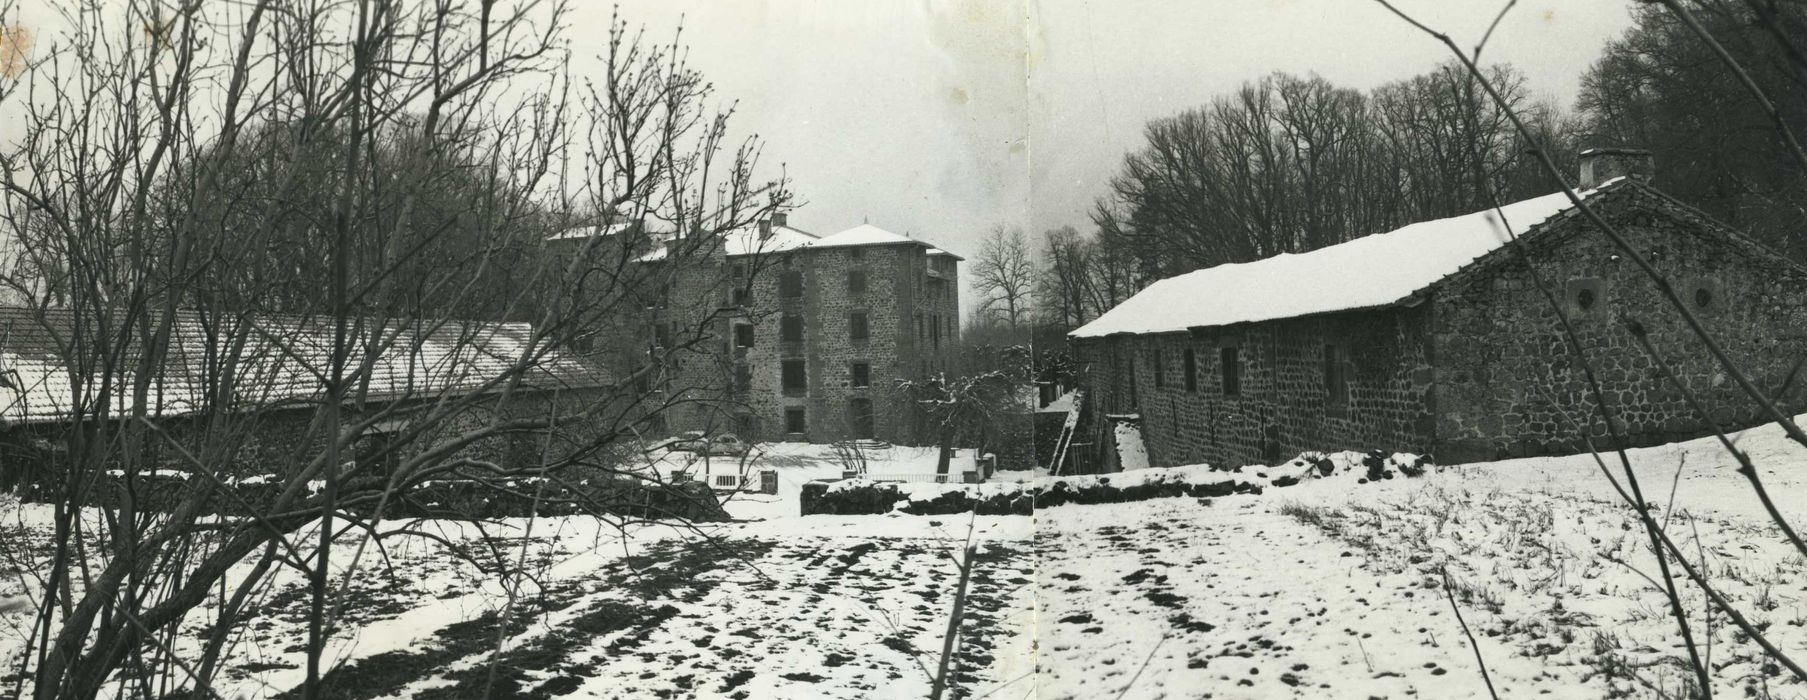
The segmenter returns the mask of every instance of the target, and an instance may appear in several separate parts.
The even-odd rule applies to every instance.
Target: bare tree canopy
[[[4,316],[9,358],[30,357],[8,377],[9,388],[59,400],[54,421],[32,407],[6,406],[3,478],[21,478],[56,509],[30,645],[4,693],[46,698],[207,696],[252,609],[250,594],[284,570],[304,575],[309,603],[305,697],[324,695],[326,643],[366,549],[411,533],[384,521],[435,509],[410,495],[435,481],[518,501],[530,516],[550,502],[607,511],[625,488],[680,506],[690,497],[622,456],[668,409],[698,400],[665,388],[684,349],[720,342],[718,299],[729,286],[719,240],[789,201],[783,182],[757,179],[758,140],[730,141],[729,114],[675,43],[658,45],[617,19],[595,57],[597,74],[573,74],[562,3],[356,1],[325,3],[61,3],[71,28],[0,78],[0,100],[16,108],[0,158],[0,211],[13,263],[0,282],[25,302]],[[704,307],[650,346],[593,348],[677,305],[661,294],[681,272]],[[527,576],[501,552],[482,565],[511,596]],[[208,605],[201,650],[168,646],[176,630],[195,624]],[[147,478],[183,484],[151,501]],[[656,245],[665,264],[635,264]]]
[[[983,243],[979,254],[970,265],[974,288],[980,293],[980,313],[988,313],[1000,318],[1013,328],[1025,320],[1030,309],[1035,270],[1028,241],[1022,230],[999,226],[994,228]]]
[[[1528,146],[1466,72],[1448,64],[1426,75],[1382,86],[1367,94],[1336,87],[1322,78],[1278,74],[1252,82],[1207,106],[1149,123],[1145,130],[1147,145],[1126,158],[1108,200],[1095,211],[1094,224],[1111,231],[1110,245],[1125,247],[1144,281],[1216,264],[1248,261],[1288,252],[1303,252],[1416,221],[1479,210],[1496,200],[1546,193],[1551,185],[1538,182],[1521,157]],[[1534,111],[1557,150],[1567,153],[1572,146],[1569,128],[1551,106],[1531,103],[1516,71],[1503,66],[1490,69],[1490,76],[1511,98],[1514,108]]]
[[[1807,139],[1807,7],[1798,2],[1769,3],[1704,0],[1687,4],[1704,27],[1775,104],[1781,127],[1759,108],[1746,89],[1677,15],[1656,4],[1638,7],[1634,29],[1610,44],[1584,77],[1578,105],[1589,129],[1605,144],[1650,149],[1658,162],[1655,184],[1714,217],[1749,231],[1756,239],[1800,259],[1807,259],[1800,232],[1807,201],[1804,165],[1789,157],[1778,127],[1793,132],[1797,141]]]

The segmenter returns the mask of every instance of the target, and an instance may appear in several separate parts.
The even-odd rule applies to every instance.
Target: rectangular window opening
[[[1162,359],[1162,354],[1159,348],[1152,349],[1150,360],[1153,384],[1156,389],[1160,389],[1164,388],[1165,382],[1165,374]]]
[[[804,338],[803,318],[799,315],[791,314],[784,314],[781,318],[781,342],[802,342]]]
[[[806,433],[807,429],[805,409],[801,407],[791,407],[785,409],[785,424],[787,433],[798,434]]]
[[[1197,376],[1198,378],[1196,352],[1193,348],[1188,348],[1183,351],[1183,368],[1184,375],[1183,380],[1185,390],[1189,392],[1198,392]]]
[[[807,393],[807,374],[805,361],[800,359],[792,359],[781,361],[781,385],[784,394],[792,396],[803,395]]]
[[[780,297],[788,299],[799,298],[803,296],[804,283],[802,271],[787,270],[780,274]]]
[[[861,361],[852,363],[851,368],[851,386],[855,388],[870,388],[870,363]]]
[[[1223,347],[1220,352],[1220,359],[1221,377],[1223,396],[1240,396],[1240,380],[1241,370],[1239,349],[1235,347]]]
[[[849,322],[849,338],[853,341],[866,341],[869,337],[869,326],[867,312],[863,311],[855,311],[850,313]]]
[[[1324,380],[1327,392],[1328,401],[1333,405],[1341,405],[1346,404],[1348,397],[1348,388],[1344,361],[1336,345],[1326,344],[1324,348]]]

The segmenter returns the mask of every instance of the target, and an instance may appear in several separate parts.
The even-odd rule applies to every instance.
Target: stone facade
[[[1429,393],[1432,374],[1425,334],[1429,319],[1423,308],[1328,315],[1191,332],[1112,338],[1103,355],[1088,364],[1092,385],[1113,387],[1102,393],[1099,406],[1109,415],[1138,414],[1152,465],[1274,463],[1306,450],[1361,449],[1369,446],[1422,444],[1430,426]],[[1333,397],[1329,373],[1340,372],[1341,387]]]
[[[736,422],[743,438],[821,442],[862,437],[904,442],[911,424],[893,390],[898,380],[920,378],[925,372],[944,370],[958,342],[957,258],[933,253],[924,245],[893,244],[883,245],[807,248],[779,253],[773,261],[730,257],[731,264],[762,267],[754,277],[751,301],[731,323],[752,326],[753,347],[733,349],[735,371],[750,374],[751,382],[739,396],[747,411]],[[785,387],[784,376],[786,363],[801,363],[805,385]],[[785,297],[785,275],[801,276],[801,294]],[[800,326],[800,340],[786,340],[786,318]],[[802,431],[797,431],[795,411],[802,411]],[[738,331],[729,331],[730,345]]]
[[[713,433],[734,432],[744,439],[825,442],[862,437],[909,443],[915,418],[893,390],[898,381],[946,369],[955,356],[959,338],[958,257],[899,236],[896,241],[854,245],[812,244],[819,240],[791,229],[788,234],[805,236],[809,244],[743,253],[729,248],[670,272],[672,292],[662,308],[621,328],[625,343],[660,335],[657,324],[703,324],[702,340],[678,353],[660,375],[659,400],[676,403],[656,429],[673,433],[697,430]]]
[[[1608,432],[1558,315],[1535,280],[1541,277],[1569,319],[1630,443],[1653,444],[1758,424],[1766,417],[1706,349],[1651,280],[1574,209],[1526,233],[1521,251],[1509,245],[1484,256],[1400,305],[1162,334],[1131,334],[1079,341],[1088,386],[1104,414],[1136,414],[1154,466],[1204,462],[1226,466],[1277,462],[1305,450],[1373,449],[1429,452],[1446,463],[1585,451],[1590,440],[1604,448]],[[1807,407],[1807,369],[1807,271],[1642,185],[1628,183],[1589,200],[1665,278],[1733,361],[1789,414]],[[1711,422],[1697,413],[1636,341],[1633,325],[1643,329],[1658,352],[1707,409]],[[1188,352],[1195,372],[1189,387],[1184,369]]]
[[[1434,295],[1431,333],[1437,356],[1435,450],[1447,460],[1584,452],[1589,439],[1604,447],[1609,432],[1558,317],[1520,257],[1504,256],[1451,278]],[[1762,410],[1731,378],[1652,281],[1576,211],[1543,236],[1527,241],[1536,272],[1557,295],[1624,433],[1634,445],[1657,444],[1706,434],[1710,427],[1636,340],[1631,325],[1640,326],[1662,359],[1703,404],[1713,422],[1729,430],[1763,422]],[[1633,190],[1600,201],[1597,208],[1661,274],[1739,369],[1790,414],[1801,411],[1807,376],[1791,379],[1807,351],[1807,271],[1761,249],[1678,204],[1653,200],[1660,195]]]

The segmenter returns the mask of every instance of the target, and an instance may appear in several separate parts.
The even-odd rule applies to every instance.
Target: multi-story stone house
[[[917,418],[908,399],[895,391],[899,382],[946,370],[955,357],[959,334],[959,257],[919,240],[864,224],[824,238],[790,226],[783,213],[704,243],[651,236],[655,246],[635,259],[645,269],[635,284],[653,287],[644,313],[617,318],[613,327],[599,334],[616,341],[610,352],[617,371],[647,383],[649,405],[662,407],[664,432],[733,432],[747,440],[826,442],[864,437],[905,443],[916,437]],[[650,362],[658,365],[653,372],[638,371]],[[670,253],[675,246],[686,248],[681,256]]]
[[[1084,360],[1093,407],[1123,423],[1138,422],[1152,465],[1271,463],[1305,450],[1373,449],[1430,452],[1445,462],[1582,451],[1618,432],[1634,444],[1655,444],[1759,423],[1770,414],[1737,385],[1654,282],[1560,192],[1459,217],[1421,223],[1301,254],[1207,268],[1160,281],[1071,334]],[[1800,376],[1807,349],[1807,270],[1649,186],[1647,153],[1607,149],[1583,153],[1583,197],[1673,287],[1680,299],[1739,368],[1787,412],[1799,411],[1807,377]],[[1595,370],[1618,424],[1608,430],[1584,371],[1584,362]],[[1679,386],[1642,347],[1640,332],[1679,379]],[[1563,327],[1565,318],[1586,352],[1578,358]],[[1690,405],[1689,392],[1707,409],[1705,416]]]

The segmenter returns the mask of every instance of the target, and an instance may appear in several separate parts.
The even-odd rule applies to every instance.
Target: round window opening
[[[1576,302],[1578,307],[1584,311],[1592,309],[1596,300],[1596,296],[1594,290],[1590,288],[1582,288],[1576,292]]]
[[[1694,299],[1698,307],[1705,308],[1710,307],[1714,301],[1713,292],[1708,289],[1703,287],[1697,288],[1694,294]]]

